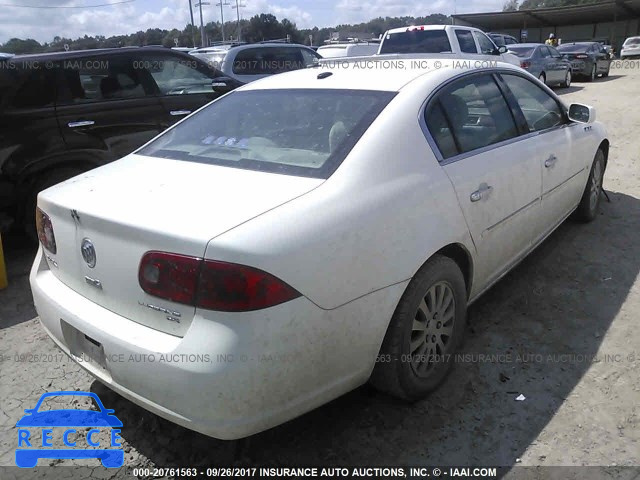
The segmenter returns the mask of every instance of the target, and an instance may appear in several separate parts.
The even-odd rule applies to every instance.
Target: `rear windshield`
[[[640,37],[633,37],[635,38],[630,38],[626,40],[624,44],[625,46],[630,45],[636,45],[640,44]]]
[[[432,53],[451,52],[451,46],[446,33],[444,30],[411,30],[409,31],[387,34],[381,46],[380,54],[391,53]]]
[[[137,152],[142,155],[292,175],[320,178],[328,178],[340,164],[369,126],[396,94],[392,92],[349,90],[299,89],[235,91],[212,103]]]
[[[532,56],[535,49],[536,48],[530,47],[524,47],[511,45],[508,47],[509,51],[509,52],[514,53],[517,57],[527,58]]]
[[[567,44],[563,45],[558,45],[557,50],[564,52],[586,52],[587,50],[590,46],[590,44]]]

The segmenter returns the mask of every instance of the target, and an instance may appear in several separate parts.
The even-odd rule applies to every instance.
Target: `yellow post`
[[[8,286],[8,281],[3,251],[1,233],[0,236],[0,291]]]

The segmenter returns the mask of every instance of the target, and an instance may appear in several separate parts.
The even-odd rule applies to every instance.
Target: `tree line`
[[[542,8],[546,8],[570,6],[590,4],[606,2],[610,2],[610,0],[508,0],[503,7],[503,11],[509,11],[526,10]]]
[[[342,24],[334,27],[298,29],[295,23],[285,18],[279,21],[273,14],[263,13],[240,21],[240,29],[236,21],[225,22],[224,27],[225,39],[241,37],[241,41],[254,42],[289,38],[291,42],[309,45],[321,45],[330,38],[332,32],[346,32],[376,37],[389,29],[415,24],[451,24],[451,17],[441,14],[435,14],[423,17],[381,17],[357,24]],[[202,45],[200,27],[188,24],[182,30],[176,29],[169,30],[157,28],[152,28],[126,35],[118,35],[107,37],[101,35],[80,37],[75,39],[55,35],[52,41],[41,43],[33,39],[12,38],[0,46],[2,52],[18,54],[38,53],[68,49],[75,50],[132,46],[161,45],[168,47],[190,47]],[[222,26],[220,22],[209,22],[204,27],[205,39],[213,42],[222,40]]]

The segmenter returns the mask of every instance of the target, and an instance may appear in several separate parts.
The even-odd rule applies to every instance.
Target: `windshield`
[[[490,37],[496,45],[497,46],[505,46],[505,42],[502,36],[503,35],[493,34],[489,34]]]
[[[532,56],[535,49],[535,47],[524,47],[520,46],[510,45],[508,48],[509,51],[519,57],[526,58],[530,57]]]
[[[632,45],[639,45],[640,43],[640,37],[634,37],[626,40],[624,44],[625,46]]]
[[[336,169],[369,126],[396,94],[392,92],[349,90],[283,89],[268,90],[234,91],[196,113],[137,152],[142,155],[211,164],[237,168],[327,179]]]
[[[396,53],[434,53],[451,52],[451,46],[446,33],[444,30],[409,30],[411,31],[400,32],[387,34],[383,42],[379,53],[383,54]]]
[[[588,44],[567,44],[565,45],[561,45],[555,48],[560,51],[563,52],[586,52],[590,45]]]

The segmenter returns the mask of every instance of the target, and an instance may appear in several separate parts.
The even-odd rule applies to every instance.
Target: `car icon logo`
[[[18,434],[18,446],[15,452],[15,463],[20,468],[34,468],[40,459],[99,459],[105,468],[120,468],[124,463],[124,455],[122,445],[118,442],[123,439],[119,436],[123,423],[113,414],[114,410],[105,408],[97,395],[91,392],[71,391],[59,391],[42,394],[34,409],[25,409],[25,415],[17,422]],[[44,401],[51,397],[65,397],[63,396],[89,397],[94,400],[97,410],[81,409],[56,409],[46,410],[41,408]],[[79,438],[79,429],[89,429],[83,438]],[[105,441],[103,433],[109,433],[109,438]],[[86,445],[80,445],[86,438]],[[31,435],[39,432],[42,435]]]
[[[87,238],[84,238],[81,245],[81,253],[84,260],[89,268],[94,268],[96,264],[96,260],[97,260],[95,248],[91,240]]]

